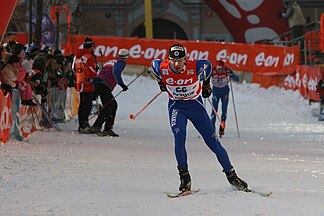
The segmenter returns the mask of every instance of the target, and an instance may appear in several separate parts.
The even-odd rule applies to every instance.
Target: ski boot
[[[248,184],[243,180],[238,177],[234,169],[233,168],[228,172],[226,172],[226,175],[229,182],[232,186],[239,190],[246,190],[248,188]]]
[[[115,137],[119,137],[119,135],[115,133],[115,132],[110,129],[111,130],[105,130],[101,132],[102,131],[97,132],[96,134],[99,136],[104,136]]]
[[[179,191],[183,191],[182,192],[186,191],[190,191],[191,189],[191,178],[189,172],[187,168],[181,169],[182,168],[178,168],[179,170],[180,182]]]
[[[219,127],[219,136],[221,139],[224,134],[225,126],[225,121],[222,121]]]
[[[100,128],[98,127],[92,126],[88,128],[88,132],[91,134],[95,134],[99,132],[100,132]]]

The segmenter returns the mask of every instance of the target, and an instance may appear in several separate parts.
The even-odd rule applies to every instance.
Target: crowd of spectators
[[[48,47],[41,48],[40,46],[32,44],[28,47],[15,41],[10,41],[0,46],[1,51],[0,68],[0,80],[1,90],[4,95],[10,95],[12,103],[13,125],[18,121],[17,117],[19,111],[20,105],[31,106],[33,107],[37,105],[37,101],[47,110],[53,121],[64,121],[64,111],[66,92],[66,88],[75,86],[75,80],[72,68],[73,56],[64,56],[60,50],[53,50]],[[18,140],[22,139],[20,134],[13,134]],[[44,119],[42,123],[44,127],[49,126]],[[41,98],[39,101],[36,99]]]

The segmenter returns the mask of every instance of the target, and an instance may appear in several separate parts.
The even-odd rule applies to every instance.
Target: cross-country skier
[[[123,90],[127,92],[128,88],[124,83],[121,75],[125,68],[127,60],[129,56],[129,51],[125,48],[120,49],[118,54],[118,58],[108,61],[104,66],[102,70],[97,77],[92,80],[95,86],[96,94],[100,96],[103,107],[100,111],[98,116],[95,122],[91,128],[90,126],[89,132],[95,133],[99,136],[105,136],[118,137],[119,135],[115,133],[112,129],[114,124],[117,108],[117,103],[112,93],[113,90],[118,83]],[[105,122],[104,130],[101,131],[102,126]]]
[[[216,111],[218,110],[218,106],[220,99],[221,101],[222,106],[221,124],[220,122],[219,133],[220,137],[224,136],[225,124],[227,117],[227,111],[229,99],[229,95],[230,89],[228,84],[231,78],[234,81],[239,81],[239,78],[229,67],[225,66],[223,61],[222,60],[218,60],[216,64],[212,69],[211,81],[212,85],[212,103]],[[216,121],[216,116],[214,111],[212,109],[211,118],[212,122],[214,127],[215,127]]]
[[[211,94],[210,80],[211,70],[211,63],[207,60],[188,60],[185,48],[181,44],[176,44],[170,47],[168,59],[164,60],[154,59],[152,63],[153,72],[157,79],[161,90],[167,92],[169,97],[168,107],[170,126],[174,136],[175,144],[175,154],[180,177],[180,185],[179,190],[183,192],[191,190],[191,178],[188,170],[187,155],[185,144],[186,138],[186,131],[187,121],[190,120],[201,135],[207,145],[215,154],[225,173],[230,184],[241,190],[247,188],[248,184],[237,176],[231,163],[228,154],[219,141],[207,112],[202,102],[201,93],[204,98],[208,98]]]

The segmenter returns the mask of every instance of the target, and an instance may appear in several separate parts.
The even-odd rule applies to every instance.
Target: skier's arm
[[[152,67],[154,76],[156,77],[158,81],[161,81],[162,80],[162,76],[160,70],[160,65],[163,60],[157,59],[156,59],[152,61],[151,66]]]
[[[196,60],[196,69],[198,77],[200,81],[206,81],[208,78],[208,81],[212,72],[212,67],[210,61],[206,60]]]
[[[212,92],[212,90],[210,86],[210,80],[212,71],[212,67],[210,61],[206,60],[196,60],[196,69],[198,73],[197,74],[200,80],[203,81],[202,90],[202,94],[203,98],[209,98]]]
[[[151,64],[152,70],[153,68],[153,73],[156,78],[157,79],[160,90],[164,92],[165,91],[167,91],[166,85],[163,81],[162,83],[162,76],[160,70],[160,65],[162,61],[163,60],[155,59],[157,60],[153,60]]]
[[[119,85],[124,89],[122,90],[126,91],[128,87],[125,85],[121,76],[121,74],[123,71],[126,65],[126,62],[122,61],[117,61],[114,66],[113,69],[113,74],[116,81],[118,85]]]

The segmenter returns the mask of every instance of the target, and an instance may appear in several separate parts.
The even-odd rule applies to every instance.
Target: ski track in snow
[[[156,82],[146,77],[141,77],[132,84],[128,91],[117,96],[118,108],[114,131],[119,134],[120,138],[99,137],[95,135],[80,135],[77,131],[77,120],[73,119],[65,124],[59,124],[63,131],[58,133],[53,129],[46,132],[35,132],[24,142],[10,141],[0,147],[0,215],[13,216],[56,215],[72,216],[105,215],[218,215],[234,216],[239,215],[267,216],[280,215],[303,216],[307,215],[324,216],[324,124],[312,115],[311,110],[319,107],[318,103],[311,105],[296,92],[283,90],[275,87],[264,89],[255,84],[233,83],[235,102],[241,138],[238,139],[231,97],[229,104],[227,126],[224,137],[220,141],[227,150],[238,175],[247,181],[252,189],[263,192],[273,192],[272,197],[266,198],[253,194],[233,190],[227,181],[216,158],[207,147],[191,123],[188,124],[187,145],[189,167],[194,189],[201,189],[199,193],[177,199],[166,198],[166,193],[177,193],[179,181],[173,150],[173,140],[167,117],[167,97],[164,93],[134,120],[129,120],[129,114],[136,114],[159,90]],[[136,76],[124,76],[125,83],[129,83]],[[117,94],[121,89],[117,87],[113,93]],[[211,111],[208,103],[206,110]]]

